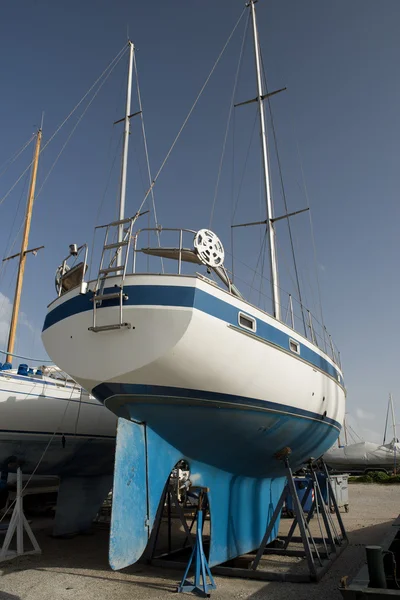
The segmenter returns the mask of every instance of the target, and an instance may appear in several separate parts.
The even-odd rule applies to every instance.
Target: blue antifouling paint
[[[209,488],[209,498],[211,517],[211,541],[209,559],[211,567],[258,548],[286,481],[284,477],[268,478],[247,477],[230,473],[186,456],[147,426],[119,418],[114,476],[113,506],[110,539],[110,564],[113,569],[120,569],[135,563],[144,552],[153,527],[160,500],[171,471],[179,460],[184,459],[189,463],[191,484]],[[277,536],[278,523],[270,539]]]

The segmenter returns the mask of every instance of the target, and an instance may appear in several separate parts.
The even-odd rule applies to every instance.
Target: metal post
[[[125,217],[125,199],[126,195],[127,173],[128,150],[129,146],[130,122],[131,101],[132,81],[134,47],[133,43],[129,40],[129,61],[127,87],[126,100],[126,106],[124,126],[123,151],[122,155],[121,176],[120,191],[119,214],[119,220],[123,220]],[[118,242],[123,242],[123,224],[120,224],[118,228]],[[121,266],[121,253],[118,253],[117,260],[117,266]]]
[[[181,272],[182,256],[182,250],[183,236],[183,232],[184,231],[180,230],[179,239],[179,250],[178,269],[178,273],[180,276]]]
[[[332,354],[332,358],[334,362],[335,360],[335,354],[333,345],[332,338],[330,334],[328,334],[329,339],[330,343],[331,350]]]
[[[267,135],[264,110],[263,89],[261,74],[261,60],[256,17],[255,4],[256,0],[250,0],[249,4],[251,9],[254,39],[254,45],[257,80],[257,89],[259,109],[260,129],[262,152],[262,157],[264,176],[264,185],[267,211],[268,233],[270,256],[271,280],[271,287],[273,303],[273,314],[277,320],[281,320],[280,294],[277,261],[275,233],[273,218],[273,208],[270,179]]]
[[[387,585],[384,567],[383,558],[382,548],[379,546],[366,546],[367,563],[368,567],[369,579],[369,587],[374,588],[387,589]]]

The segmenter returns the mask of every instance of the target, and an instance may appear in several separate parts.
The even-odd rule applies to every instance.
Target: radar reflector
[[[212,231],[205,229],[201,229],[196,234],[194,240],[194,247],[197,254],[202,263],[213,268],[222,266],[224,261],[224,248],[219,238]]]

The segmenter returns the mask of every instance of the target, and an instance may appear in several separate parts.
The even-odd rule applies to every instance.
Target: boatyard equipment
[[[329,478],[327,482],[329,505],[332,504],[337,521],[336,525],[324,500],[315,467],[310,460],[309,467],[309,481],[307,489],[300,500],[288,459],[289,451],[284,459],[287,472],[287,481],[271,519],[268,525],[262,542],[253,560],[246,557],[239,559],[243,565],[243,560],[247,560],[247,568],[235,567],[235,561],[231,561],[232,566],[222,565],[215,568],[214,572],[221,575],[270,580],[301,582],[318,581],[327,571],[335,560],[349,543]],[[286,573],[263,570],[257,570],[261,560],[272,555],[277,555],[306,558],[308,573]],[[287,536],[283,537],[279,536],[279,541],[283,542],[283,548],[272,547],[267,544],[282,507],[290,493],[292,497],[295,516]],[[317,519],[321,537],[316,537],[311,533],[310,520],[314,514]],[[310,510],[306,516],[304,508],[310,495],[314,490],[314,499]],[[297,526],[299,526],[300,536],[296,537],[294,533]],[[296,548],[288,548],[291,543],[297,544]],[[326,468],[323,463],[321,466],[326,474]]]
[[[24,555],[31,554],[41,554],[41,550],[39,545],[24,514],[23,509],[22,473],[20,467],[17,470],[17,492],[14,509],[7,530],[3,545],[0,551],[0,562]],[[24,529],[27,534],[34,549],[28,551],[24,550]],[[10,550],[10,545],[16,532],[16,550]]]
[[[400,598],[400,582],[397,577],[400,565],[400,514],[394,523],[388,528],[388,532],[379,546],[366,546],[366,563],[349,584],[347,577],[343,577],[341,582],[340,591],[345,600],[383,600],[388,597],[392,598],[395,597]]]
[[[327,482],[327,502],[326,504],[320,484],[321,468],[326,475],[325,465],[320,463],[318,472],[314,464],[310,463],[306,489],[302,490],[301,499],[288,461],[289,448],[286,453],[285,463],[287,475],[287,481],[274,512],[268,520],[263,540],[257,551],[249,552],[224,564],[212,566],[213,573],[218,575],[267,580],[302,582],[318,581],[327,571],[335,560],[348,544],[348,539],[330,481]],[[156,537],[158,533],[163,509],[167,506],[169,551],[156,556],[155,549],[157,539],[152,537],[147,555],[152,565],[170,568],[182,568],[187,557],[187,540],[193,544],[190,534],[193,525],[189,526],[182,509],[177,513],[182,523],[187,536],[182,548],[172,550],[170,541],[171,519],[171,510],[168,506],[171,501],[177,506],[178,502],[171,487],[166,493],[159,507],[156,519]],[[280,565],[279,571],[267,570],[271,565],[268,559],[275,555],[302,558],[306,560],[307,569],[300,572],[282,572]],[[292,498],[294,518],[287,536],[277,536],[272,533],[278,528],[280,511],[290,494]],[[311,531],[310,522],[314,515],[321,537],[314,536]],[[202,521],[204,522],[206,495],[202,502]],[[312,494],[313,498],[308,514],[304,511]],[[300,532],[300,536],[293,535],[298,525]],[[333,512],[329,511],[329,506],[333,506]],[[198,519],[196,513],[194,519]]]
[[[199,497],[197,514],[196,541],[183,578],[178,588],[177,592],[193,592],[202,597],[210,597],[209,590],[216,589],[216,585],[212,576],[203,548],[203,501],[208,488],[202,488]],[[187,580],[188,573],[192,566],[193,562],[195,573],[193,583]],[[208,576],[209,582],[207,580]]]

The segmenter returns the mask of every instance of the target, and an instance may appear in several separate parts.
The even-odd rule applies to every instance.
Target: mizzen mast
[[[27,253],[37,251],[39,248],[28,250],[28,245],[35,191],[39,158],[42,135],[42,129],[39,129],[37,133],[31,176],[30,184],[27,203],[23,236],[20,253],[13,256],[19,256],[19,261],[13,308],[8,340],[6,361],[11,363],[15,344],[16,332],[19,312],[26,260]]]
[[[130,119],[133,115],[130,114],[131,108],[132,79],[133,67],[134,45],[130,40],[129,43],[129,60],[127,85],[126,100],[126,107],[124,120],[124,128],[123,145],[121,171],[119,208],[119,220],[122,221],[125,219],[125,204],[127,181],[128,149],[129,149]],[[124,225],[120,223],[118,230],[118,242],[122,242],[124,235]],[[117,258],[117,264],[121,266],[121,253],[118,251]]]

